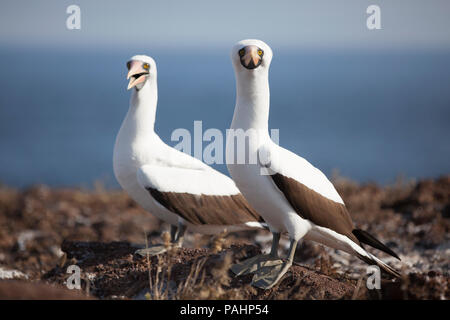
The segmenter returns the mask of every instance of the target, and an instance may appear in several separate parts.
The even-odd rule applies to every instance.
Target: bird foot
[[[277,257],[265,254],[261,254],[263,255],[258,255],[251,258],[245,260],[237,264],[235,264],[231,267],[231,271],[237,276],[253,273],[264,267],[271,267],[283,264],[282,260]]]
[[[158,244],[156,245],[152,245],[146,248],[140,249],[136,251],[135,250],[135,254],[138,254],[144,257],[149,256],[154,256],[167,252],[167,248],[168,249],[165,245]]]
[[[278,264],[262,266],[264,267],[259,268],[253,277],[251,285],[255,287],[267,290],[273,287],[283,276],[289,269],[293,262],[286,261],[288,262]]]

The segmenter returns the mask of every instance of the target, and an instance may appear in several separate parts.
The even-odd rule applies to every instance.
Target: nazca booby
[[[226,148],[227,167],[233,179],[243,195],[265,220],[274,235],[270,254],[256,256],[232,267],[232,271],[238,275],[255,272],[252,283],[256,287],[268,289],[277,283],[292,264],[298,241],[303,238],[315,241],[333,248],[355,255],[369,264],[377,265],[383,270],[393,276],[399,276],[399,273],[363,248],[361,243],[370,245],[398,258],[393,251],[366,232],[355,228],[343,201],[333,185],[320,170],[301,157],[279,146],[272,141],[268,132],[269,106],[269,68],[272,57],[272,49],[260,40],[242,40],[232,47],[231,57],[236,79],[236,103]],[[283,263],[278,257],[277,251],[280,233],[287,233],[291,242],[287,261]],[[249,142],[236,150],[233,140],[237,131],[245,133],[249,138]],[[258,159],[252,163],[235,163],[235,152],[238,158],[243,152],[248,159]]]
[[[128,112],[121,126],[115,141],[113,160],[114,173],[121,187],[142,207],[162,220],[170,224],[172,242],[181,246],[185,229],[204,234],[213,234],[251,229],[264,228],[261,218],[240,193],[232,179],[208,166],[201,161],[171,147],[164,143],[154,130],[157,101],[157,70],[155,61],[150,57],[143,55],[136,55],[127,63],[129,84],[128,89],[133,89]],[[140,254],[156,255],[166,250],[164,245],[156,245],[146,249],[138,250]]]

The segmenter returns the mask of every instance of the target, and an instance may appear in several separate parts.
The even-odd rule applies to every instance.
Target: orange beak
[[[149,73],[148,70],[144,69],[142,65],[144,64],[140,61],[132,60],[129,64],[129,71],[127,75],[127,80],[130,79],[127,89],[128,90],[129,90],[134,87],[138,84],[144,82]]]

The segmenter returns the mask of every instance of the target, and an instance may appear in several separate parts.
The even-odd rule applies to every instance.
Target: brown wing
[[[352,232],[354,227],[351,217],[346,208],[343,204],[333,201],[310,189],[296,180],[277,173],[271,176],[276,185],[283,194],[294,209],[302,218],[307,219],[319,226],[328,228],[338,233],[345,235],[355,242],[359,244],[359,242]]]
[[[187,193],[163,192],[153,188],[147,188],[153,198],[167,209],[177,214],[189,222],[198,225],[202,224],[221,225],[236,225],[253,221],[262,221],[262,219],[248,203],[241,194],[226,196],[204,195],[198,195]]]

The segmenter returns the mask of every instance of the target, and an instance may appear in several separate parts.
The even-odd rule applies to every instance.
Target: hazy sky
[[[277,46],[346,48],[350,47],[361,48],[405,47],[418,48],[450,48],[450,0],[339,0],[277,1],[254,0],[234,1],[196,0],[182,1],[163,0],[159,1],[145,0],[110,1],[102,0],[80,0],[76,1],[50,0],[31,1],[27,0],[2,0],[0,14],[0,43],[5,44],[40,46],[134,46],[144,43],[162,47],[229,47],[235,42],[244,38],[255,37]],[[381,6],[381,20],[382,30],[369,31],[366,27],[366,9],[371,3]],[[66,9],[71,3],[81,6],[81,30],[66,30]]]

